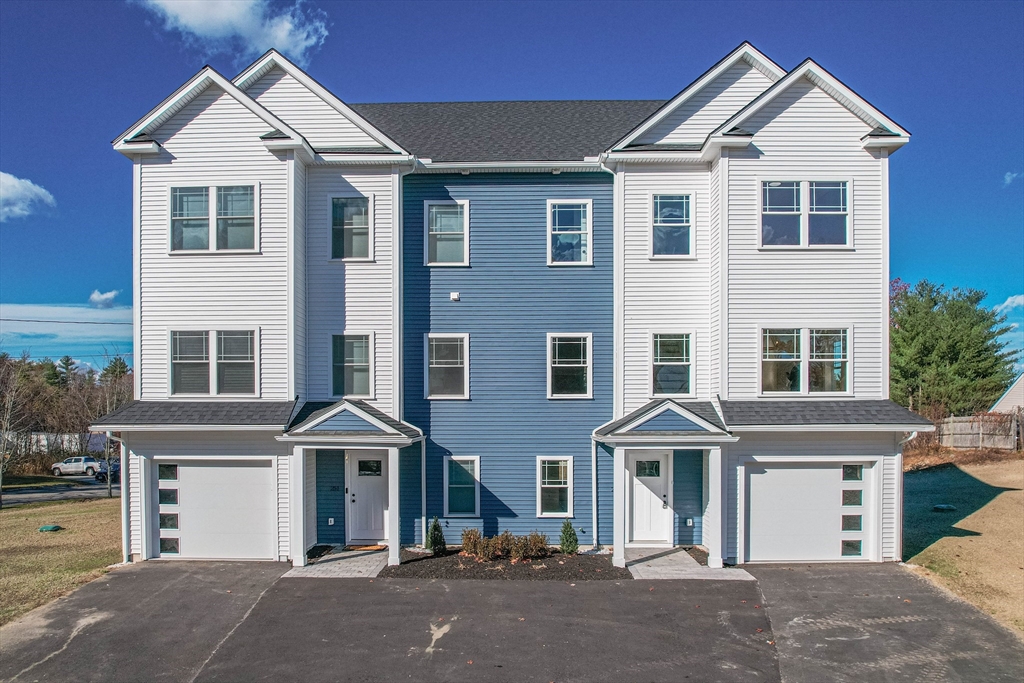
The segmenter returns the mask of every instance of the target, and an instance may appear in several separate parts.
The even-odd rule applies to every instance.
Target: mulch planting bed
[[[454,579],[532,580],[578,581],[589,580],[632,580],[628,569],[613,567],[610,554],[594,555],[563,555],[557,552],[545,558],[518,562],[514,565],[508,560],[481,561],[474,557],[454,552],[448,555],[437,557],[427,554],[401,550],[401,565],[385,567],[379,574],[379,578]]]
[[[708,552],[700,547],[694,546],[689,546],[684,548],[688,554],[702,566],[708,566]]]

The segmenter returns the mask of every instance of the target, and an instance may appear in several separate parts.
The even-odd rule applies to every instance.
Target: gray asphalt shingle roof
[[[582,160],[586,157],[599,155],[662,106],[664,100],[568,100],[563,101],[424,102],[414,103],[348,104],[352,109],[412,154],[438,162],[551,161]]]
[[[727,400],[720,403],[728,427],[756,425],[808,425],[831,424],[867,425],[871,424],[888,425],[914,425],[927,426],[933,424],[924,418],[889,400],[755,400],[745,401]]]
[[[92,426],[100,428],[105,425],[128,426],[230,425],[279,426],[283,428],[288,424],[295,402],[291,401],[134,401],[94,421]]]
[[[413,426],[392,417],[363,401],[348,399],[344,401],[331,402],[321,401],[308,401],[299,410],[286,429],[290,431],[302,425],[313,421],[329,412],[341,402],[345,402],[365,412],[374,418],[387,425],[406,437],[415,438],[422,436],[421,432]],[[349,435],[382,436],[382,432],[362,432],[344,431],[337,434]],[[317,431],[316,434],[331,434],[332,432]]]
[[[649,413],[667,402],[672,403],[685,409],[722,430],[726,429],[713,404],[708,401],[674,401],[670,399],[655,399],[620,419],[605,425],[594,432],[598,436],[606,436]],[[668,435],[677,434],[674,432],[663,432]],[[652,435],[655,432],[647,432]]]

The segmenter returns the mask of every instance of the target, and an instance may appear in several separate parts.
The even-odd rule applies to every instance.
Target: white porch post
[[[625,448],[614,448],[613,472],[613,565],[619,567],[625,567],[625,546],[626,530],[625,493],[626,479]]]
[[[290,553],[293,566],[301,567],[306,565],[305,508],[305,448],[295,445],[289,461],[289,473],[290,547]]]
[[[388,565],[400,565],[400,496],[399,449],[391,446],[388,450],[388,554]]]
[[[712,568],[722,568],[725,549],[725,534],[724,501],[726,497],[724,489],[722,448],[719,446],[709,447],[707,460],[708,474],[708,504],[703,535],[704,545],[709,549],[708,566]]]

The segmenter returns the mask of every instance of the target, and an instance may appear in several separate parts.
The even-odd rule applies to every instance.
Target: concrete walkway
[[[294,567],[283,575],[284,578],[372,578],[377,576],[387,563],[387,550],[373,551],[348,551],[336,550],[303,567]]]
[[[627,548],[625,554],[627,567],[635,579],[649,580],[672,579],[733,580],[754,581],[754,577],[742,569],[735,568],[713,569],[701,565],[682,548]]]

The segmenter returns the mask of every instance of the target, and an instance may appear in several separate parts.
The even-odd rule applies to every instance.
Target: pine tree
[[[434,556],[442,556],[446,554],[447,550],[446,542],[442,528],[437,517],[435,517],[429,528],[426,541],[426,548],[432,551]]]
[[[579,549],[578,537],[570,520],[566,518],[561,528],[560,539],[560,549],[563,555],[568,555],[576,554]]]

